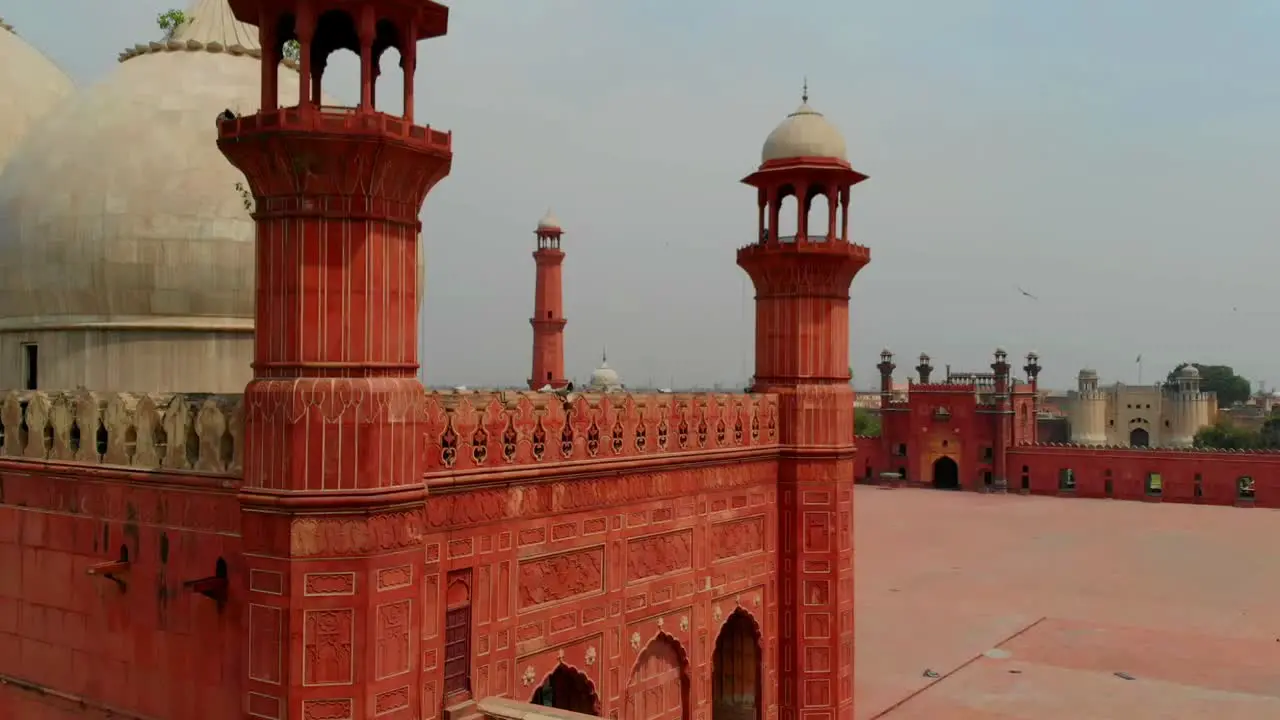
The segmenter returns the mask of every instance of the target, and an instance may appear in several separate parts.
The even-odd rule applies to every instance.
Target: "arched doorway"
[[[1149,447],[1150,441],[1149,432],[1144,428],[1138,427],[1131,430],[1129,444],[1133,447]]]
[[[560,709],[590,715],[599,715],[599,700],[589,679],[581,672],[560,663],[555,669],[534,692],[531,700],[532,704]]]
[[[763,703],[761,680],[762,653],[757,636],[755,624],[745,610],[737,608],[723,625],[717,638],[713,661],[712,720],[761,720]]]
[[[660,632],[644,650],[637,660],[626,690],[624,719],[629,720],[687,720],[686,710],[688,691],[688,679],[683,671],[682,650],[674,638]]]
[[[954,459],[943,455],[934,461],[933,468],[933,488],[954,490],[960,488],[958,466]]]

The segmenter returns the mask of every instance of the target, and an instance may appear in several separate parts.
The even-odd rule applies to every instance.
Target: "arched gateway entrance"
[[[555,708],[590,715],[600,715],[599,703],[592,684],[584,674],[561,663],[554,670],[535,691],[531,700],[532,704]]]
[[[933,465],[933,488],[955,490],[960,488],[958,466],[955,460],[946,456],[938,458]]]
[[[1150,444],[1150,436],[1148,431],[1143,428],[1139,427],[1133,429],[1130,433],[1130,447],[1148,447]]]
[[[723,625],[717,638],[713,662],[712,720],[761,720],[763,703],[761,690],[762,656],[754,622],[746,611],[738,607]]]

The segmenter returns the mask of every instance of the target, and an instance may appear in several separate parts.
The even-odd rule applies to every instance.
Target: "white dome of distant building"
[[[622,384],[618,373],[607,364],[607,355],[602,355],[602,364],[592,372],[589,386],[590,390],[597,392],[614,392],[622,389]]]
[[[134,46],[120,55],[120,64],[102,81],[79,92],[26,135],[0,178],[0,354],[13,357],[12,343],[40,343],[41,388],[91,387],[96,390],[238,392],[250,378],[254,302],[254,226],[238,186],[245,179],[216,148],[216,116],[227,108],[238,114],[256,113],[261,99],[258,30],[235,21],[225,0],[196,0],[186,14],[190,19],[167,41]],[[282,66],[279,83],[282,105],[297,105],[298,75]]]
[[[0,171],[4,167],[9,156],[25,135],[37,122],[74,91],[74,85],[70,78],[47,58],[17,35],[12,27],[0,19]]]
[[[544,216],[538,221],[537,230],[562,230],[560,222],[551,209],[548,209]]]
[[[1199,378],[1201,374],[1199,370],[1194,365],[1188,364],[1183,367],[1180,372],[1181,377],[1190,379],[1193,378]]]
[[[777,126],[767,137],[762,149],[762,163],[778,160],[798,158],[827,158],[847,162],[847,153],[845,140],[841,132],[820,113],[808,105],[807,85],[801,105]]]

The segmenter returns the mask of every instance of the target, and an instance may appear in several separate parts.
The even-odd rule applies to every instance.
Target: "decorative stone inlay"
[[[680,624],[679,624],[681,631],[686,632],[690,629],[690,619],[688,615],[683,615],[680,619]]]
[[[597,657],[597,651],[595,646],[589,646],[585,652],[585,663],[587,666],[591,666],[595,664]]]
[[[533,666],[527,666],[522,676],[522,682],[525,687],[533,685],[536,680],[536,672]]]
[[[642,638],[638,632],[633,632],[630,639],[633,650],[637,651],[640,649],[642,642]]]
[[[713,607],[712,615],[714,622],[720,622],[723,618],[723,612],[720,606],[717,605]]]

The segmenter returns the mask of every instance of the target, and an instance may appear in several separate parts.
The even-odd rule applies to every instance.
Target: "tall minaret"
[[[429,191],[451,171],[451,133],[413,124],[413,86],[418,41],[446,35],[449,9],[431,0],[355,0],[324,4],[304,0],[233,0],[235,19],[258,28],[262,77],[261,111],[251,115],[223,114],[216,119],[219,150],[243,173],[253,197],[256,226],[256,297],[253,378],[244,391],[244,473],[240,494],[243,567],[235,572],[246,608],[244,627],[252,639],[237,682],[246,696],[246,714],[277,718],[330,717],[369,718],[387,697],[417,709],[423,687],[438,687],[440,669],[423,667],[423,620],[437,615],[437,598],[423,592],[424,419],[426,395],[418,377],[418,257],[421,208]],[[351,47],[360,58],[359,106],[338,111],[321,107],[322,73],[330,52]],[[384,49],[397,48],[404,76],[402,116],[389,116],[374,107],[373,83]],[[294,107],[278,108],[276,83],[285,42],[299,43],[299,99]],[[385,585],[382,573],[406,579]]]
[[[561,248],[562,229],[559,222],[550,209],[538,223],[535,232],[537,246],[533,254],[536,270],[534,313],[530,320],[533,330],[532,371],[529,383],[530,390],[537,390],[548,385],[557,390],[566,387],[568,383],[564,370],[564,329],[567,322],[563,313],[562,290],[562,264],[565,256]]]
[[[853,718],[854,612],[852,494],[855,463],[853,391],[849,383],[849,290],[856,273],[871,261],[869,249],[849,241],[848,212],[851,187],[867,178],[850,166],[842,134],[807,103],[807,88],[799,108],[774,129],[763,146],[761,166],[743,181],[757,190],[758,224],[754,242],[738,250],[737,263],[751,276],[755,289],[755,391],[778,395],[780,456],[777,484],[778,588],[766,615],[779,626],[766,628],[765,637],[777,642],[778,655],[769,672],[777,674],[779,718]],[[779,236],[779,216],[786,199],[795,196],[797,234]],[[826,214],[810,227],[809,208],[818,199],[826,200]]]

